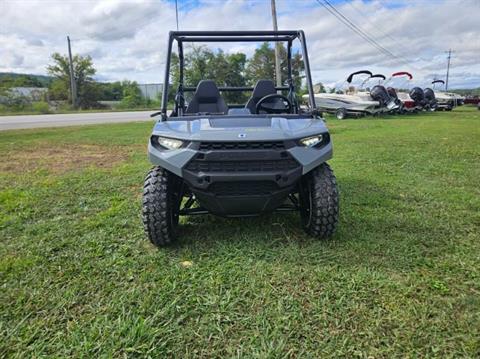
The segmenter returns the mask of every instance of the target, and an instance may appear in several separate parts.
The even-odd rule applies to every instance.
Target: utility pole
[[[176,18],[176,28],[177,32],[179,30],[178,19],[178,2],[179,1],[175,0],[175,4]]]
[[[73,108],[76,108],[77,102],[77,97],[76,86],[73,67],[73,63],[71,49],[71,45],[69,36],[67,36],[68,47],[69,59],[69,63],[70,83],[71,90],[72,104]]]
[[[282,86],[281,72],[280,51],[280,44],[277,40],[277,42],[275,42],[275,68],[276,86],[278,87]],[[271,0],[271,6],[273,25],[273,29],[274,31],[278,31],[276,8],[275,0]]]
[[[446,80],[445,87],[445,91],[447,91],[448,90],[449,74],[450,63],[452,51],[450,48],[448,52],[445,52],[449,54],[448,55],[447,60],[448,58],[447,67]]]

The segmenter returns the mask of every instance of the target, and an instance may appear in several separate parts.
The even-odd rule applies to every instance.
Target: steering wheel
[[[259,100],[256,106],[256,114],[260,114],[261,110],[267,113],[276,114],[287,113],[291,113],[292,107],[293,107],[291,102],[286,96],[279,94],[270,94],[265,96]],[[273,99],[281,99],[283,104],[284,108],[276,108],[275,104],[279,103],[277,102],[268,101]],[[271,106],[266,106],[267,101]]]

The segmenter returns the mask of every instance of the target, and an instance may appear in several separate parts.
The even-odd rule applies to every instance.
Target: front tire
[[[313,170],[304,177],[301,182],[300,195],[300,211],[303,229],[310,235],[315,237],[324,239],[332,236],[336,229],[338,221],[339,211],[339,196],[335,177],[329,165],[325,163]]]
[[[159,247],[167,246],[175,241],[177,236],[177,229],[179,218],[179,210],[180,202],[182,197],[179,190],[178,180],[173,174],[162,168],[157,166],[152,168],[148,173],[145,179],[144,186],[143,197],[142,216],[145,232],[151,242],[155,245]]]

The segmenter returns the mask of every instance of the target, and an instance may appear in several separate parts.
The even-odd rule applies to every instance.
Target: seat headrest
[[[221,95],[214,81],[210,80],[201,80],[197,86],[195,95],[200,102],[205,103],[213,103],[217,102]]]
[[[259,80],[256,84],[252,94],[252,98],[256,101],[257,101],[266,96],[271,94],[275,94],[276,92],[275,87],[273,81],[269,80]]]

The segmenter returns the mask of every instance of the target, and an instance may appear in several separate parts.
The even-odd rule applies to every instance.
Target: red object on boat
[[[473,104],[475,105],[479,103],[480,102],[480,98],[466,98],[464,101],[465,104]]]

